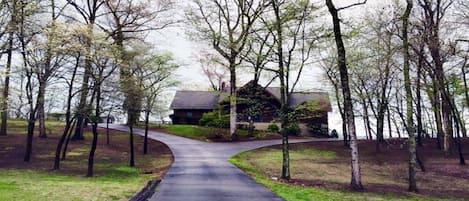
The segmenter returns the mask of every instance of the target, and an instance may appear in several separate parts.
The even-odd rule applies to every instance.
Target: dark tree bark
[[[416,178],[415,166],[417,161],[416,150],[416,145],[414,133],[413,110],[413,102],[411,85],[410,70],[410,56],[409,49],[408,34],[409,18],[413,5],[412,0],[407,0],[406,8],[402,18],[403,28],[402,33],[403,43],[404,65],[404,77],[406,96],[406,125],[408,136],[409,158],[408,175],[409,173],[408,184],[408,190],[412,192],[418,192]]]
[[[68,148],[69,143],[72,137],[72,135],[77,123],[76,118],[75,121],[73,121],[72,125],[69,130],[67,136],[64,147],[63,148],[61,156],[61,160],[65,160],[66,159],[66,155]]]
[[[95,86],[94,93],[96,93],[96,99],[95,114],[93,119],[92,117],[92,128],[93,138],[89,155],[88,162],[88,168],[87,177],[92,177],[94,173],[93,171],[94,165],[94,160],[95,152],[97,147],[98,135],[98,131],[97,129],[101,113],[100,110],[101,90],[101,85],[103,80],[103,76],[104,66],[100,69],[99,70],[99,74],[97,78],[95,78]]]
[[[421,95],[421,80],[423,64],[423,50],[424,46],[421,46],[417,65],[417,71],[416,90],[416,107],[417,113],[416,111],[417,125],[417,142],[418,146],[423,146],[422,139],[422,134],[423,130],[422,119],[423,118],[422,113],[422,109],[421,104],[422,100]]]
[[[148,137],[149,121],[150,111],[147,109],[145,112],[145,126],[144,143],[144,149],[143,153],[146,154],[148,153]]]
[[[419,4],[423,11],[423,22],[427,33],[425,33],[427,46],[434,65],[433,72],[435,75],[438,91],[439,89],[439,97],[435,97],[441,99],[441,109],[444,131],[441,135],[443,140],[443,150],[445,154],[449,154],[450,148],[450,140],[453,133],[453,129],[451,111],[451,102],[449,94],[446,88],[446,78],[443,67],[444,61],[445,60],[441,49],[441,44],[439,35],[441,22],[444,16],[446,11],[453,2],[454,1],[447,1],[447,2],[440,0],[433,1],[425,0],[419,0]]]
[[[15,32],[11,31],[10,32],[8,40],[7,61],[5,72],[5,77],[3,89],[3,99],[0,104],[1,104],[1,110],[0,114],[1,118],[0,133],[0,135],[7,135],[7,129],[8,109],[9,89],[10,78],[10,74],[12,62],[13,37],[14,33]]]
[[[14,36],[17,29],[17,1],[13,0],[11,8],[12,8],[11,18],[7,29],[8,29],[7,52],[7,60],[5,72],[5,77],[3,89],[2,93],[3,99],[0,103],[0,114],[1,120],[0,131],[0,135],[7,135],[7,129],[8,109],[9,89],[12,60],[14,40]]]
[[[93,177],[94,175],[94,158],[97,146],[98,137],[97,126],[98,122],[94,122],[92,126],[92,130],[93,136],[91,147],[89,154],[88,161],[88,167],[86,177]]]
[[[384,83],[381,84],[381,88],[378,100],[378,104],[377,125],[377,130],[376,132],[378,143],[384,141],[384,121],[386,110],[388,113],[388,123],[390,123],[389,119],[390,117],[388,107],[389,98],[387,94],[389,93],[387,92],[389,80],[391,68],[391,62],[392,56],[390,56],[391,52],[392,52],[391,33],[387,32],[386,35],[386,50],[387,54],[386,59],[384,72],[384,76],[383,78],[382,76],[380,80]],[[391,128],[389,125],[390,135],[390,139],[392,136],[391,132]]]
[[[46,84],[47,83],[43,80],[39,80],[39,85],[38,96],[36,102],[37,114],[37,118],[39,121],[39,137],[42,138],[47,138],[45,120],[45,110],[44,106],[45,102]]]
[[[274,10],[275,16],[275,20],[274,29],[276,33],[277,37],[277,52],[279,61],[278,62],[278,73],[280,81],[280,102],[281,106],[280,111],[280,115],[282,132],[282,171],[281,178],[288,180],[290,179],[290,163],[289,152],[288,133],[285,128],[289,125],[288,111],[289,113],[287,91],[285,84],[285,73],[283,49],[283,32],[281,16],[280,11],[280,4],[276,1],[272,1],[272,5]]]
[[[129,133],[130,151],[129,166],[131,167],[135,167],[135,162],[134,145],[134,138],[133,125],[131,124],[130,123],[129,128],[130,132]]]
[[[435,121],[437,132],[436,131],[437,147],[438,149],[442,150],[442,145],[441,143],[443,131],[442,125],[441,110],[441,103],[439,97],[439,90],[437,86],[436,79],[434,73],[431,73],[430,78],[431,76],[431,87],[427,82],[426,84],[426,88],[427,94],[430,100],[432,107],[433,114],[435,118]],[[426,79],[423,80],[426,82]]]
[[[348,128],[348,133],[351,138],[350,143],[351,153],[351,157],[352,175],[350,187],[354,190],[362,190],[363,186],[361,182],[361,178],[359,157],[357,140],[352,100],[351,97],[351,91],[349,85],[349,81],[347,69],[346,57],[346,53],[345,48],[342,37],[340,25],[340,20],[338,14],[338,10],[333,4],[332,0],[326,0],[326,4],[330,13],[332,17],[333,27],[335,40],[337,48],[338,60],[337,59],[340,75],[341,81],[341,85],[344,101],[344,109],[346,116]]]
[[[74,118],[72,118],[71,109],[72,102],[73,96],[73,86],[80,59],[80,55],[76,56],[76,61],[74,69],[69,83],[68,84],[69,86],[67,100],[66,105],[65,122],[66,124],[64,130],[60,139],[57,145],[55,154],[54,165],[53,170],[59,170],[60,168],[60,156],[62,149],[63,146],[67,138],[67,135],[74,126],[74,125],[71,124],[74,122]]]
[[[391,115],[389,107],[389,106],[388,104],[386,109],[387,111],[387,120],[388,124],[389,138],[393,138],[392,132]]]
[[[73,135],[72,140],[84,140],[83,129],[87,122],[90,111],[89,107],[92,107],[87,101],[89,89],[89,82],[91,74],[92,64],[92,60],[90,55],[86,55],[85,62],[85,71],[83,75],[80,98],[77,109],[77,122],[75,130],[75,134]],[[88,35],[91,36],[93,35],[93,31],[98,12],[102,5],[107,1],[95,0],[85,0],[84,5],[80,5],[74,0],[67,0],[68,3],[75,8],[75,9],[83,18],[87,25],[88,29]],[[87,38],[85,42],[88,48],[91,48],[91,38]]]

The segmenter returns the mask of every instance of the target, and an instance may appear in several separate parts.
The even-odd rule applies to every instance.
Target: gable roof
[[[316,101],[317,109],[317,110],[321,111],[325,111],[329,112],[333,110],[332,109],[329,99],[329,96],[327,92],[295,92],[291,94],[290,101],[289,103],[290,107],[295,108],[300,105],[313,101]]]
[[[222,101],[228,97],[228,93],[222,93],[214,91],[177,91],[172,103],[170,107],[172,109],[215,109],[218,103]],[[331,105],[329,100],[329,96],[327,92],[295,92],[291,94],[289,106],[293,108],[311,101],[318,101],[320,111],[332,111]],[[280,100],[280,87],[268,87],[264,89],[278,100]]]
[[[329,94],[326,92],[293,92],[290,97],[290,99],[289,106],[294,108],[298,106],[313,100],[317,100],[321,102],[321,106],[320,107],[322,111],[332,111],[331,106],[329,100]],[[279,101],[281,97],[280,92],[280,87],[267,87],[266,90],[276,98],[277,98]]]
[[[177,91],[173,100],[170,106],[171,109],[212,109],[216,108],[217,105],[220,98],[220,97],[219,93],[211,91]]]

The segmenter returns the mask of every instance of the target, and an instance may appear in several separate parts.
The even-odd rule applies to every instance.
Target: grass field
[[[191,125],[163,125],[159,126],[151,125],[150,128],[152,129],[161,131],[175,135],[207,142],[216,141],[230,141],[229,129],[224,129]],[[254,137],[248,137],[248,131],[243,129],[238,129],[238,134],[241,141],[257,140],[270,139],[279,139],[281,135],[259,131],[254,131]],[[140,126],[141,128],[144,126]]]
[[[401,158],[395,156],[395,161],[387,163],[372,163],[365,149],[362,155],[362,176],[365,192],[352,192],[347,188],[350,181],[350,164],[346,148],[344,152],[338,151],[341,145],[329,143],[325,143],[318,150],[313,144],[301,145],[292,145],[290,153],[292,181],[288,182],[278,179],[281,173],[282,153],[278,146],[265,148],[241,153],[230,159],[230,162],[242,169],[250,175],[258,182],[264,185],[280,196],[289,201],[352,200],[468,200],[469,196],[466,190],[469,184],[464,177],[465,173],[464,166],[457,170],[464,175],[451,177],[442,173],[435,175],[433,164],[428,162],[428,169],[426,173],[418,172],[420,194],[408,193],[405,179],[406,171],[405,161],[401,162]],[[434,160],[440,162],[437,155]],[[447,163],[452,162],[448,159]],[[456,164],[455,168],[459,168]]]
[[[115,172],[91,178],[79,176],[71,176],[48,171],[26,170],[0,170],[0,200],[11,201],[16,200],[27,201],[50,200],[81,200],[85,201],[94,200],[127,200],[142,188],[148,180],[155,179],[153,175],[142,175],[134,168],[122,167],[112,167],[107,170],[113,169]]]
[[[70,200],[127,200],[143,188],[148,181],[158,179],[168,170],[172,162],[172,156],[168,147],[161,143],[151,140],[149,144],[150,154],[142,155],[142,138],[138,136],[135,137],[136,168],[128,167],[129,147],[128,134],[120,132],[110,132],[110,145],[106,145],[105,130],[100,130],[97,151],[95,157],[95,176],[91,178],[84,177],[86,173],[91,137],[89,131],[85,132],[85,141],[71,141],[67,154],[67,159],[62,161],[60,171],[51,171],[55,149],[64,124],[60,122],[48,122],[48,139],[34,137],[33,156],[31,162],[27,163],[22,161],[26,139],[25,132],[18,132],[25,129],[26,123],[22,121],[9,121],[9,135],[0,137],[0,200],[10,201],[17,200],[49,200],[53,201]]]

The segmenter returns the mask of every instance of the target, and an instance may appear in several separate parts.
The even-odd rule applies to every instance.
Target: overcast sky
[[[196,57],[201,50],[211,47],[199,41],[192,41],[187,35],[184,26],[186,25],[182,25],[165,30],[163,33],[152,34],[152,37],[156,47],[160,50],[173,52],[177,60],[182,66],[177,72],[177,77],[181,84],[178,88],[188,90],[204,90],[209,89],[210,85],[207,79],[203,74],[199,63],[197,62]],[[300,84],[297,89],[309,91],[314,90],[325,90],[325,87],[328,83],[324,81],[323,73],[319,66],[313,64],[307,67],[301,77]],[[385,4],[390,0],[369,0],[366,6],[360,6],[346,11],[341,14],[344,19],[359,18],[367,9]],[[241,85],[252,79],[252,76],[240,71],[238,77],[238,85]],[[336,0],[335,3],[337,7],[359,1],[343,0]],[[183,9],[178,9],[176,16],[181,17],[183,16]],[[187,1],[178,1],[179,7],[180,8],[184,7]],[[316,1],[322,3],[323,1]]]

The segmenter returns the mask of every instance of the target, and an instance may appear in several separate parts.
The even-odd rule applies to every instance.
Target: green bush
[[[269,123],[267,130],[272,133],[278,133],[280,130],[277,124],[273,123],[271,123],[270,125]]]
[[[285,132],[289,135],[298,136],[301,132],[300,128],[298,124],[299,123],[292,123],[288,124],[284,129],[284,133]]]
[[[229,115],[221,115],[219,118],[219,114],[216,112],[208,112],[210,113],[205,113],[199,121],[199,124],[202,126],[214,127],[219,128],[229,128],[230,124],[229,117]]]
[[[210,122],[214,122],[213,121],[218,118],[218,114],[214,112],[207,112],[209,113],[204,113],[202,117],[199,121],[199,125],[204,126],[208,126],[206,125]]]

